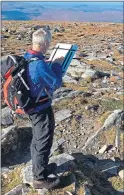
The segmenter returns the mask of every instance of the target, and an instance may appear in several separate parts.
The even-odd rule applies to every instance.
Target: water
[[[42,20],[42,14],[43,16],[43,20],[46,16],[46,20],[51,20],[51,12],[55,17],[56,13],[57,13],[57,18],[58,20],[62,20],[64,19],[55,11],[59,11],[66,15],[71,12],[73,17],[73,13],[79,14],[79,12],[83,14],[78,18],[80,22],[80,18],[85,16],[86,18],[87,19],[83,18],[87,21],[91,21],[100,22],[123,22],[123,2],[2,2],[2,20],[31,20],[38,19]],[[67,16],[67,20],[65,17],[65,20],[69,21],[71,19],[71,15]],[[108,17],[104,15],[108,14]],[[115,15],[113,20],[113,14]],[[75,20],[74,16],[72,20]],[[97,15],[97,16],[94,15],[98,14]]]

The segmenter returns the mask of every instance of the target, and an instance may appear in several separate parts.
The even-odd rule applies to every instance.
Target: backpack
[[[29,86],[28,85],[26,73],[27,67],[27,65],[31,62],[35,60],[38,60],[38,58],[31,58],[30,60],[26,60],[23,56],[12,55],[14,56],[9,55],[2,58],[1,63],[1,76],[3,84],[3,95],[5,103],[16,113],[21,114],[27,113],[34,110],[35,107],[42,104],[47,103],[49,97],[48,96],[47,94],[46,96],[40,98],[42,91],[43,93],[44,88],[41,89],[40,93],[37,98],[33,98],[31,95]]]

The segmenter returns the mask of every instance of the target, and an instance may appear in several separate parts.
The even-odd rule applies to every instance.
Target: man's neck
[[[32,50],[39,53],[43,53],[42,48],[37,46],[36,48],[36,46],[32,46]]]

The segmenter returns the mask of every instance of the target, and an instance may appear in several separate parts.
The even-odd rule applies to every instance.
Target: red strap
[[[13,67],[12,66],[4,76],[6,80],[10,75],[12,70],[13,70],[14,66]]]

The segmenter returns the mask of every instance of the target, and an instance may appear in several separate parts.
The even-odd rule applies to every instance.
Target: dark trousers
[[[53,136],[55,125],[55,123],[53,111],[51,106],[47,108],[46,109],[39,112],[38,113],[30,114],[29,117],[32,123],[33,135],[31,146],[31,150],[32,164],[33,165],[32,170],[34,178],[34,180],[38,180],[46,178],[46,168],[48,164],[50,151],[52,144],[53,140]]]

